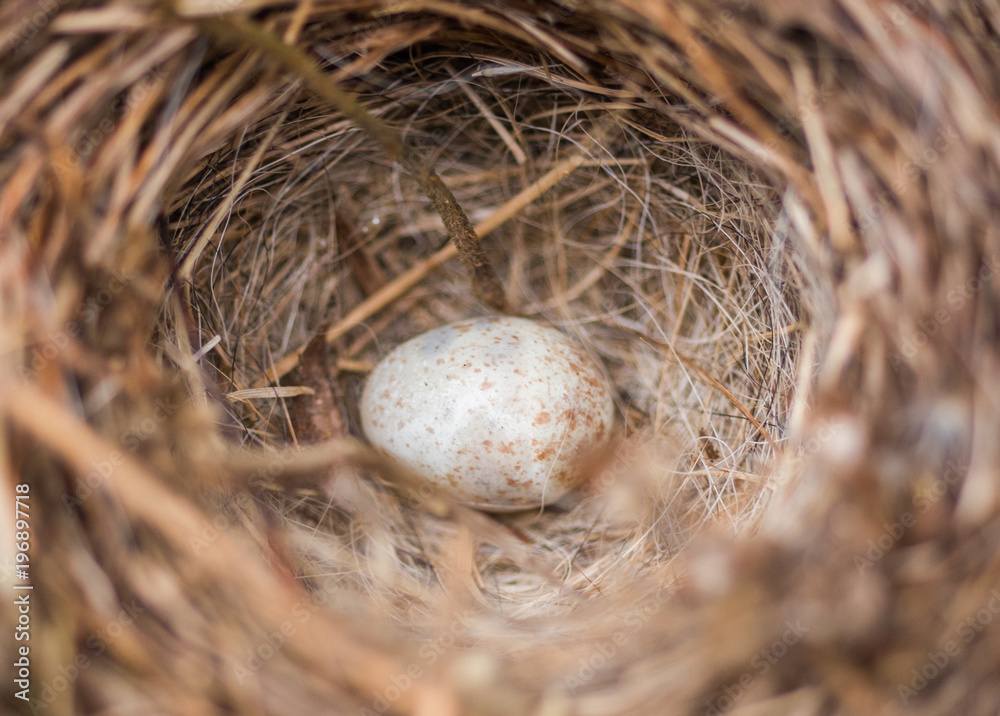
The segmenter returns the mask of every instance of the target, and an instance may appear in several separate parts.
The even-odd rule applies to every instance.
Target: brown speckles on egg
[[[460,488],[461,484],[461,474],[457,470],[453,470],[448,472],[444,477],[453,488]]]
[[[612,394],[599,368],[581,348],[561,332],[525,319],[500,317],[465,321],[428,332],[399,347],[372,372],[362,398],[362,426],[372,442],[470,505],[496,510],[527,508],[559,498],[579,477],[578,460],[606,442],[611,433],[613,411]],[[383,412],[389,421],[372,419]]]
[[[582,484],[587,474],[584,470],[578,469],[573,469],[571,465],[565,468],[554,472],[549,476],[552,483],[561,486],[562,489],[567,490],[574,489]]]
[[[558,445],[554,443],[548,443],[545,447],[535,452],[535,459],[540,463],[546,463],[554,456],[558,448]]]

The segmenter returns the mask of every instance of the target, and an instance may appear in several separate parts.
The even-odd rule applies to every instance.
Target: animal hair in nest
[[[495,232],[491,247],[519,312],[572,333],[602,361],[617,388],[624,427],[619,453],[590,482],[591,496],[572,505],[501,519],[524,534],[535,552],[562,563],[554,575],[536,573],[511,556],[482,545],[470,575],[479,601],[492,604],[511,617],[563,611],[577,604],[565,592],[602,592],[670,559],[708,517],[739,526],[762,504],[770,451],[764,437],[784,416],[792,369],[794,326],[788,292],[777,285],[787,272],[769,264],[773,199],[746,165],[687,136],[677,125],[629,106],[532,78],[527,67],[473,45],[462,51],[477,57],[474,65],[437,46],[386,58],[379,76],[366,75],[358,93],[374,115],[396,125],[433,160],[472,220],[487,221],[498,208],[567,158],[583,164]],[[351,324],[343,316],[441,245],[441,221],[410,181],[349,123],[315,124],[324,111],[308,100],[263,118],[242,143],[212,157],[181,192],[177,241],[186,257],[222,206],[227,227],[192,272],[194,315],[203,342],[220,338],[208,361],[216,384],[230,396],[255,396],[237,404],[232,417],[246,442],[272,446],[297,441],[294,404],[284,406],[273,391],[244,392],[262,379],[267,368],[322,329]],[[442,558],[437,517],[364,479],[353,483],[365,496],[345,494],[348,478],[335,473],[327,490],[315,494],[277,490],[295,552],[308,560],[294,571],[323,593],[364,593],[368,599],[350,598],[357,608],[432,613],[426,593]],[[425,278],[419,286],[340,338],[336,350],[342,431],[359,435],[356,405],[362,375],[394,344],[441,324],[481,313],[455,260]],[[232,176],[230,164],[253,152],[262,158],[247,185],[219,195],[196,216],[185,198],[216,176]],[[512,151],[490,125],[502,117]],[[283,381],[289,391],[309,388]]]
[[[0,611],[11,650],[4,707],[21,711],[157,713],[995,713],[997,703],[998,515],[996,246],[998,3],[831,0],[806,6],[772,1],[307,3],[182,1],[132,4],[11,1],[0,8],[6,39],[0,47],[0,416],[0,465],[4,474],[5,588],[31,608]],[[619,437],[583,488],[544,510],[498,517],[453,504],[365,446],[356,408],[365,373],[395,344],[454,319],[486,314],[393,134],[436,170],[481,232],[515,311],[568,332],[601,364],[615,390]]]

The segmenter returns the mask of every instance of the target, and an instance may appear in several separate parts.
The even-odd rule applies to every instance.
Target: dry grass
[[[794,360],[795,326],[788,289],[777,285],[786,267],[767,264],[776,198],[749,168],[620,100],[609,110],[580,91],[570,92],[529,76],[501,56],[469,61],[433,49],[419,66],[405,55],[356,81],[363,103],[431,157],[465,209],[482,223],[547,172],[576,157],[581,165],[498,229],[488,239],[516,310],[573,333],[605,365],[617,390],[627,444],[593,490],[602,493],[572,507],[505,521],[529,538],[558,580],[552,586],[503,554],[480,554],[475,569],[482,600],[515,617],[575,606],[565,595],[598,592],[678,552],[700,524],[711,517],[738,529],[764,500],[771,451],[763,435],[783,430]],[[182,191],[172,223],[180,255],[191,256],[223,207],[223,225],[192,265],[194,319],[203,342],[219,337],[205,365],[221,392],[242,391],[328,326],[335,326],[337,360],[371,365],[393,345],[434,326],[484,312],[469,295],[468,282],[456,260],[445,264],[347,332],[344,316],[434,250],[441,242],[441,223],[414,182],[387,163],[380,149],[351,126],[335,126],[303,142],[297,116],[314,117],[318,111],[308,103],[265,117],[245,134],[251,138],[212,158]],[[309,501],[304,525],[299,497],[287,514],[313,564],[296,570],[328,591],[362,582],[377,612],[432,601],[434,537],[421,538],[432,519],[419,505],[380,525],[388,531],[376,536],[364,519],[344,517],[342,498],[326,495]],[[266,393],[234,414],[248,444],[280,445],[296,439],[285,406]],[[231,176],[240,156],[260,153],[260,166],[244,185],[222,193],[196,217],[186,199],[214,176]],[[357,533],[401,558],[400,569],[382,569],[358,561]],[[340,373],[349,433],[359,433],[355,414],[362,369]],[[654,505],[635,510],[649,491],[659,493]],[[493,68],[495,80],[477,77],[484,66]]]
[[[991,1],[942,6],[838,0],[801,8],[778,2],[588,2],[577,5],[479,2],[228,3],[191,0],[154,5],[4,3],[0,17],[0,193],[0,475],[31,490],[32,696],[52,712],[532,714],[693,713],[990,713],[999,700],[992,591],[997,583],[996,311],[997,42],[1000,9]],[[418,182],[391,160],[399,150],[337,94],[344,89],[434,166],[479,228],[515,311],[563,328],[600,360],[617,391],[621,438],[586,490],[538,513],[493,517],[451,504],[370,452],[359,439],[356,403],[365,372],[396,343],[454,319],[484,313]],[[246,17],[295,50],[238,40],[225,20]],[[12,634],[18,614],[6,608],[0,622]],[[5,568],[5,589],[21,580]]]

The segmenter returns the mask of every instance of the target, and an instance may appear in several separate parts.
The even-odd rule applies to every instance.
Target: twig
[[[418,284],[429,272],[457,254],[458,250],[455,244],[449,244],[399,276],[357,306],[326,332],[326,342],[332,342],[382,309]],[[476,227],[479,235],[486,236],[504,223],[585,162],[584,154],[577,154],[556,165],[534,183],[517,194]],[[261,387],[285,375],[297,365],[304,345],[276,363],[254,387]]]
[[[259,399],[272,399],[292,397],[306,395],[312,395],[316,392],[311,388],[306,386],[277,386],[266,388],[253,388],[235,391],[225,394],[226,399],[234,402],[239,401],[247,401]]]
[[[225,42],[253,47],[301,78],[307,86],[334,106],[384,149],[392,160],[415,179],[423,193],[440,216],[447,232],[472,280],[474,294],[480,301],[500,312],[507,312],[507,304],[502,285],[483,248],[474,227],[450,190],[443,183],[427,160],[406,144],[398,132],[371,114],[353,96],[341,89],[333,79],[321,72],[309,58],[297,48],[287,44],[254,23],[235,16],[223,18],[204,17],[191,20],[203,30]]]

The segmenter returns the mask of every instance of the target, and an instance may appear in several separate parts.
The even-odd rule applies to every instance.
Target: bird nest
[[[42,712],[529,714],[994,712],[999,520],[996,433],[996,235],[998,5],[836,1],[798,10],[775,2],[277,2],[67,3],[4,5],[0,109],[0,341],[0,462],[8,483],[4,583],[21,606],[1,612],[14,648],[6,705]],[[543,509],[491,516],[458,504],[366,445],[357,408],[365,376],[391,348],[428,329],[500,309],[562,329],[594,357],[615,390],[617,429],[610,450],[591,461],[582,487]],[[442,202],[468,214],[504,295],[491,301],[442,223]]]

